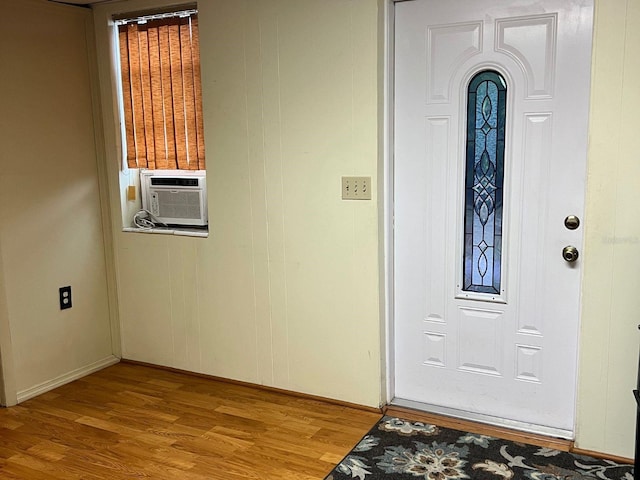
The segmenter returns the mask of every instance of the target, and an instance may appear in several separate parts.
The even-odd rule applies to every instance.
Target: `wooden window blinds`
[[[126,142],[127,165],[131,168],[198,170],[205,170],[205,158],[197,13],[187,15],[145,19],[144,23],[132,21],[118,22],[118,28]]]

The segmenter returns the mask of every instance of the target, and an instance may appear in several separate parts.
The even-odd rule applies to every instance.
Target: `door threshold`
[[[474,432],[511,440],[552,448],[559,450],[568,451],[573,447],[574,433],[568,430],[503,419],[497,417],[423,403],[404,399],[394,398],[386,408],[385,414],[397,416],[409,415],[422,421],[437,424],[444,427]]]

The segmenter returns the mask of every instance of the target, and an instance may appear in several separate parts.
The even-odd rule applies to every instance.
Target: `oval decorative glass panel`
[[[503,200],[506,102],[507,85],[502,75],[492,70],[484,70],[475,75],[471,80],[468,87],[465,188],[463,275],[463,291],[493,294],[499,294],[501,289]]]

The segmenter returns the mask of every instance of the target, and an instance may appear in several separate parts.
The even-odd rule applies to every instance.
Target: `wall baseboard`
[[[83,377],[100,370],[120,362],[120,358],[113,356],[109,356],[86,366],[79,368],[48,381],[21,391],[17,392],[17,402],[20,403],[27,400]]]
[[[122,363],[147,367],[197,377],[219,382],[251,388],[258,390],[282,394],[292,397],[302,398],[359,410],[374,413],[382,414],[382,408],[368,406],[316,395],[299,392],[248,382],[196,372],[160,365],[134,360],[123,358]]]
[[[571,452],[575,454],[589,456],[601,459],[608,460],[618,463],[627,464],[634,464],[634,459],[605,453],[600,452],[596,451],[583,449],[574,447]]]

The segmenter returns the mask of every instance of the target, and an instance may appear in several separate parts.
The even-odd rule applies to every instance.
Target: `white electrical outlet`
[[[342,177],[342,200],[371,200],[372,196],[371,189],[371,177],[358,177],[348,176],[346,177]]]

